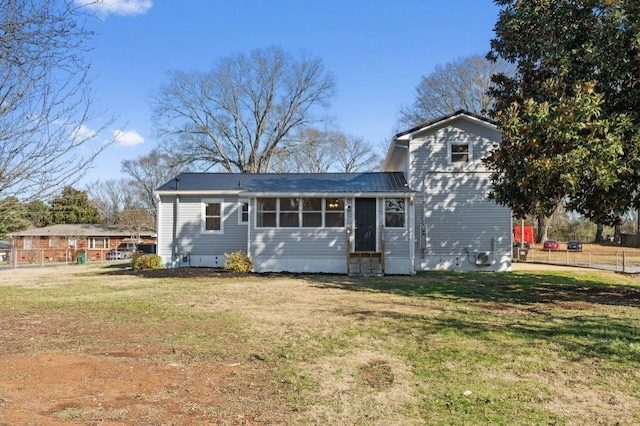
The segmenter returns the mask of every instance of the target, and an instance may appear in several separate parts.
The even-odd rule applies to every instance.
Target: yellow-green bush
[[[150,270],[163,269],[163,265],[161,257],[155,254],[146,254],[142,255],[136,255],[132,257],[132,270]]]
[[[235,272],[251,272],[253,268],[253,263],[251,257],[248,257],[243,251],[237,251],[230,254],[225,254],[226,259],[224,268],[230,271]]]

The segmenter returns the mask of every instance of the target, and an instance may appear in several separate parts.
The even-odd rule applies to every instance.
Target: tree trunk
[[[597,224],[595,239],[595,242],[598,243],[602,243],[604,240],[603,234],[604,228],[605,227],[601,224]]]
[[[548,239],[548,230],[550,222],[550,218],[545,216],[537,216],[537,235],[535,240],[538,245]]]

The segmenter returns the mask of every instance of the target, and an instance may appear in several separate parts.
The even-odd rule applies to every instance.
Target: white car
[[[108,252],[106,256],[107,260],[120,260],[127,259],[131,258],[134,252],[134,250],[126,248],[116,248],[118,249],[113,249]]]

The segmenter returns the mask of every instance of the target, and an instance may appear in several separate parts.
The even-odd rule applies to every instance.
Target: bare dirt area
[[[101,425],[283,424],[290,412],[279,398],[281,383],[273,382],[269,367],[240,343],[235,347],[225,347],[222,354],[169,341],[167,337],[182,333],[181,323],[158,323],[154,325],[112,321],[102,323],[82,314],[54,315],[28,311],[24,312],[1,312],[0,326],[0,425],[61,425],[78,424]],[[93,274],[86,268],[72,267],[0,272],[0,286],[22,285],[43,290],[59,284],[58,280],[80,281]],[[132,278],[130,274],[115,274],[109,276],[107,285],[127,287]],[[199,276],[216,277],[217,271],[199,270]],[[191,275],[192,271],[184,270],[183,274]]]

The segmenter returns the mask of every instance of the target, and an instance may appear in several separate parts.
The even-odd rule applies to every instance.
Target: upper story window
[[[406,200],[403,198],[389,198],[385,200],[385,227],[394,228],[403,228],[405,225],[405,204]]]
[[[469,143],[457,142],[452,142],[449,146],[449,159],[450,163],[469,163],[471,156],[471,148]]]
[[[222,200],[214,199],[206,199],[202,201],[202,232],[211,233],[223,233],[223,205]]]

